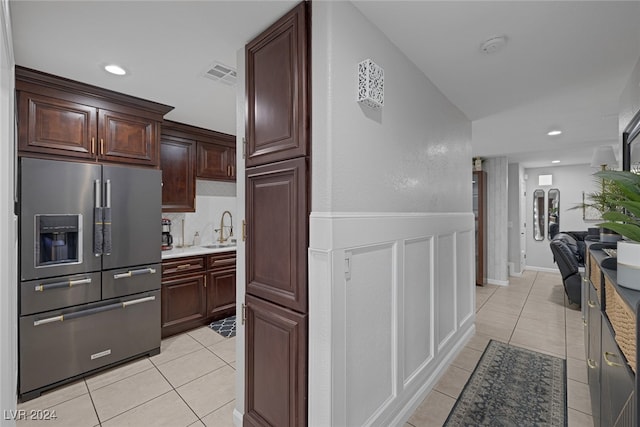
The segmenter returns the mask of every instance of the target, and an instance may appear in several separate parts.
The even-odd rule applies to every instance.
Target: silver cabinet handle
[[[94,180],[94,192],[95,190],[94,199],[95,197],[94,204],[94,242],[93,251],[95,256],[100,256],[103,252],[103,214],[102,203],[101,180]]]
[[[588,360],[587,358],[587,363],[589,368],[593,369],[597,368],[597,365],[595,361],[589,358]]]
[[[38,326],[41,325],[55,322],[59,321],[63,321],[64,318],[63,315],[59,315],[61,316],[57,316],[40,320],[34,321],[34,326]]]
[[[113,278],[117,280],[118,279],[127,278],[138,275],[147,274],[154,274],[156,273],[156,269],[150,268],[146,268],[144,269],[127,271],[126,273],[122,273],[114,274]]]
[[[83,278],[85,279],[72,280],[61,282],[50,283],[44,284],[40,284],[35,286],[35,291],[41,292],[45,290],[62,288],[75,286],[76,285],[86,284],[90,284],[92,280],[91,278]]]
[[[122,303],[122,307],[125,308],[129,306],[147,302],[153,301],[155,300],[155,296],[151,296],[147,297],[144,297],[139,299],[128,301]]]

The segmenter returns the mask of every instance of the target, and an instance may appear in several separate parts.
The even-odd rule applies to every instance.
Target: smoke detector
[[[487,54],[491,54],[496,52],[502,49],[506,45],[507,41],[506,36],[495,36],[488,39],[481,44],[480,49],[483,53]]]
[[[203,76],[212,80],[231,86],[235,86],[237,79],[237,74],[236,69],[216,61],[209,66],[203,74]]]

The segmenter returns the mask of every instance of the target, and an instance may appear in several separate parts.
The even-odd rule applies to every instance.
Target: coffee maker
[[[172,249],[173,238],[171,234],[171,220],[167,218],[162,218],[162,245],[161,250],[168,250]]]

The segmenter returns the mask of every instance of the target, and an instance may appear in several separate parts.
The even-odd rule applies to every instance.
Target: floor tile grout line
[[[167,382],[171,387],[172,389],[177,395],[191,411],[197,419],[197,420],[201,420],[200,419],[195,411],[188,403],[180,393],[159,369],[160,368],[156,368],[160,374]]]
[[[518,316],[516,323],[513,328],[510,335],[508,340],[508,344],[511,344],[511,340],[513,339],[513,334],[514,334],[523,312],[525,306],[528,300],[538,275],[536,271],[535,275],[534,280],[533,280],[526,297],[523,305]]]
[[[157,367],[151,361],[152,366],[146,368],[140,371],[131,374],[107,384],[103,385],[92,390],[86,382],[87,378],[84,379],[89,393],[90,393],[112,385],[147,371]],[[121,365],[111,368],[111,370],[104,371],[102,374],[106,374],[112,370],[117,370],[127,365]],[[147,355],[146,358],[150,359]],[[138,359],[139,361],[144,359]],[[100,373],[96,375],[101,375]]]
[[[85,387],[87,387],[88,394],[92,404],[94,411],[96,415],[96,419],[98,420],[98,426],[102,426],[102,423],[99,416],[93,397],[87,383],[86,382],[86,378],[82,380],[85,382]]]
[[[236,400],[235,398],[232,399],[226,402],[212,411],[204,415],[203,417],[199,418],[199,422],[200,420],[204,425],[204,421],[201,420],[204,418],[205,418],[210,415],[219,410],[223,407]]]
[[[150,402],[171,392],[173,390],[169,390],[165,392],[150,399],[140,403],[126,410],[115,415],[105,419],[106,420],[101,420],[98,414],[98,418],[101,424],[111,420],[132,410],[142,406]]]

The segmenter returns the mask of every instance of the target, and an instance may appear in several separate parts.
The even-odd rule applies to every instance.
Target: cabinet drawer
[[[35,390],[134,356],[150,352],[160,347],[160,290],[138,294],[124,298],[107,300],[66,309],[20,317],[19,357],[20,361],[20,394],[31,393],[33,398],[39,395]]]
[[[208,255],[207,260],[207,269],[222,269],[235,268],[236,260],[236,254],[235,250],[230,252],[227,252]]]
[[[180,274],[203,271],[205,270],[205,257],[191,257],[189,258],[182,258],[167,260],[162,263],[162,274],[164,278],[164,276]]]

